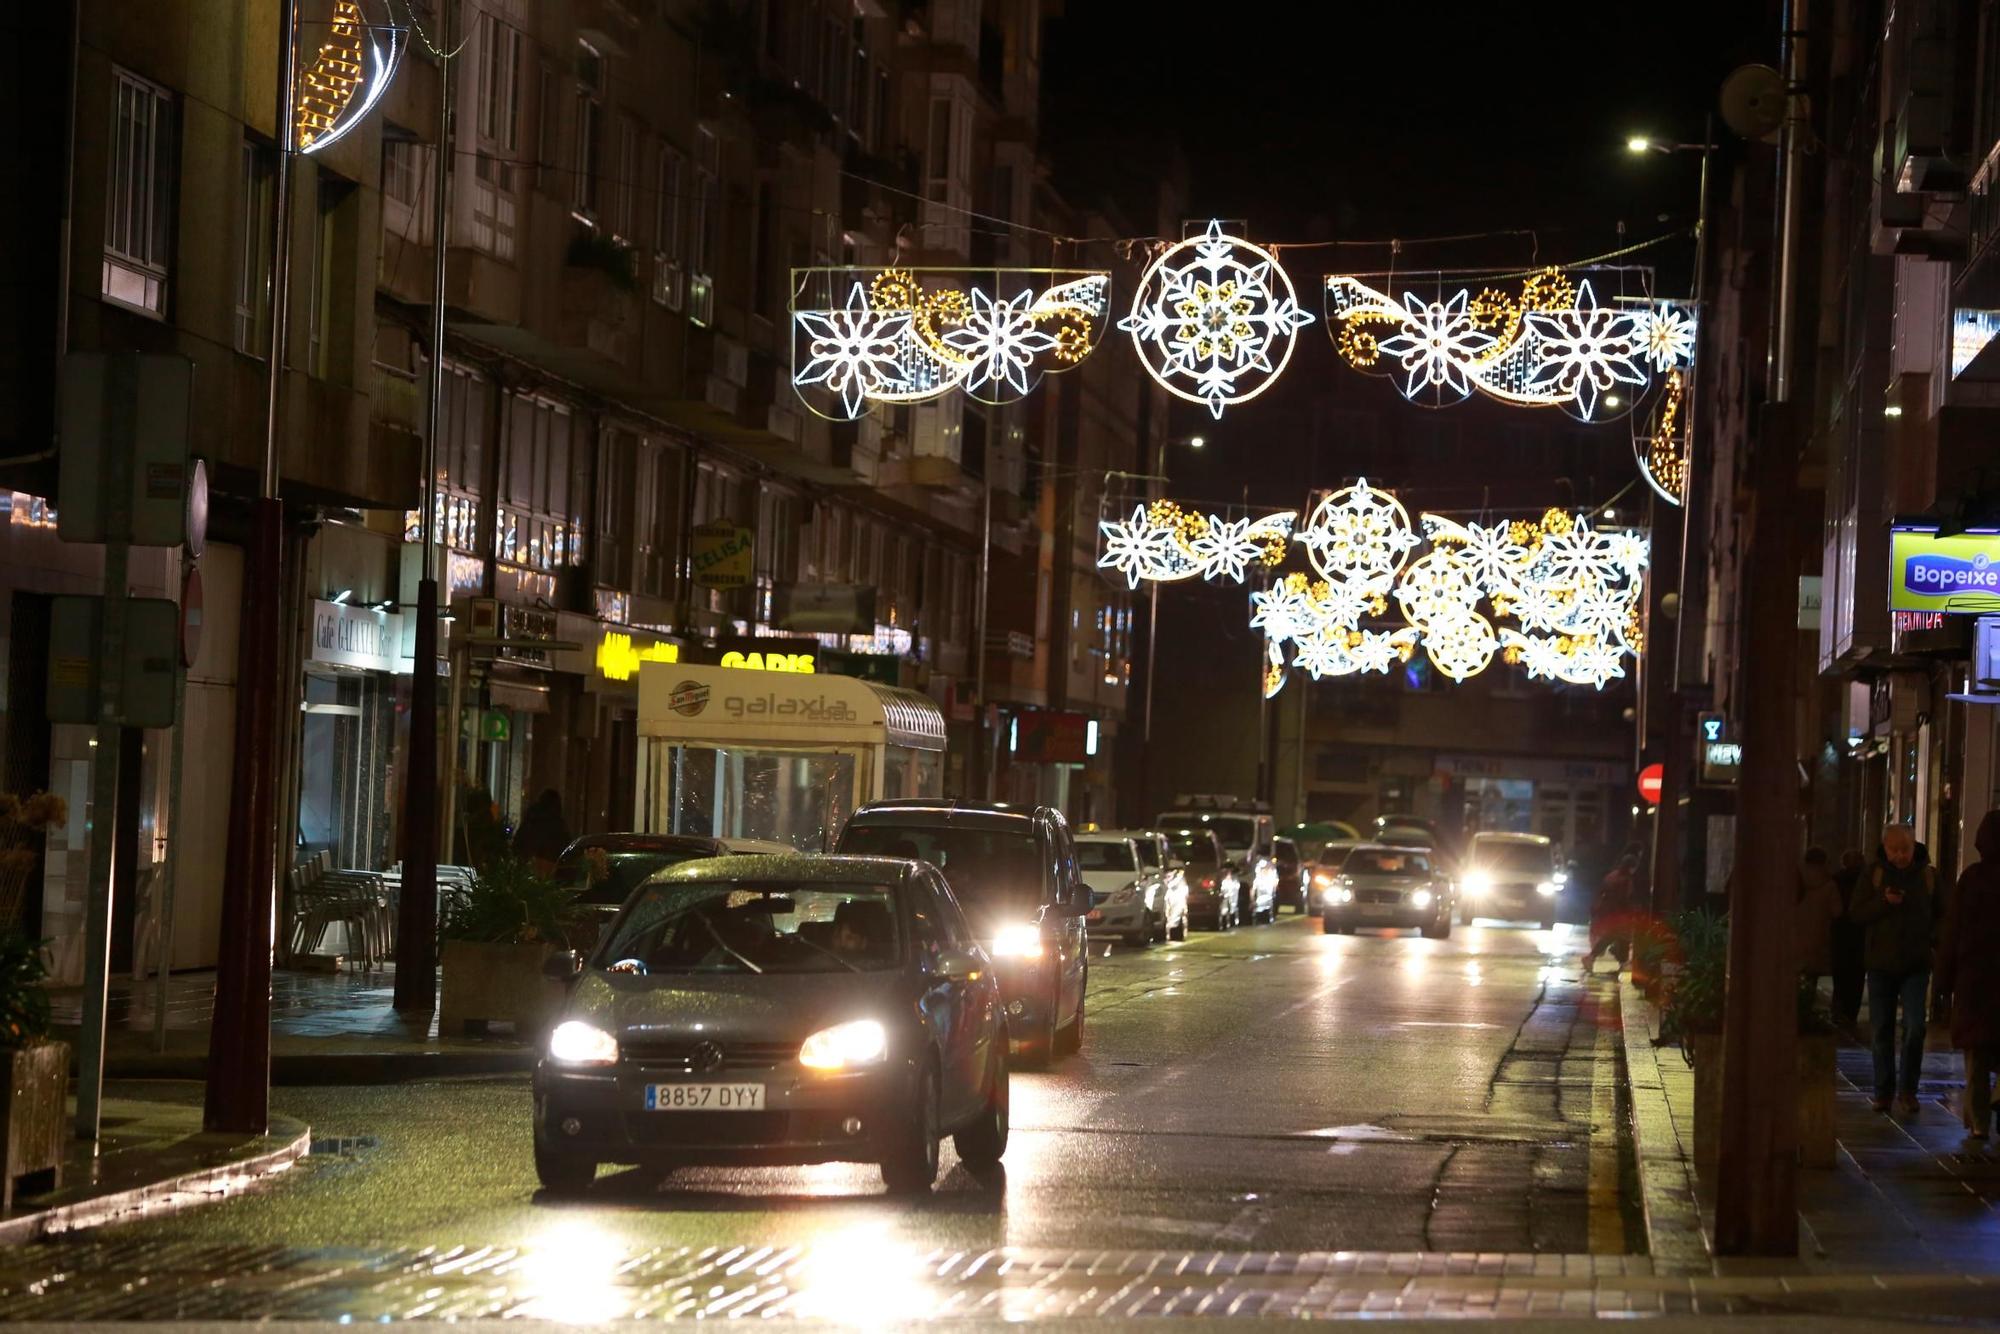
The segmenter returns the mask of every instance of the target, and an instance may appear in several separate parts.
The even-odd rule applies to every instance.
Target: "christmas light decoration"
[[[1325,279],[1329,326],[1337,351],[1353,368],[1394,377],[1405,397],[1433,406],[1462,401],[1475,392],[1521,406],[1560,406],[1587,422],[1629,409],[1651,387],[1654,372],[1664,374],[1691,363],[1695,344],[1693,315],[1670,303],[1640,309],[1600,305],[1589,280],[1573,285],[1559,270],[1547,269],[1524,280],[1518,295],[1487,288],[1474,295],[1464,289],[1434,302],[1407,291],[1399,301],[1351,276],[1337,275]],[[1636,392],[1619,394],[1621,384]]]
[[[1180,398],[1204,404],[1219,419],[1225,407],[1257,397],[1283,372],[1294,347],[1295,331],[1313,318],[1299,307],[1292,283],[1273,253],[1223,231],[1219,221],[1211,221],[1203,235],[1182,241],[1161,254],[1143,274],[1129,314],[1117,327],[1129,333],[1142,362],[1155,381]]]
[[[1686,384],[1684,371],[1676,368],[1667,372],[1662,393],[1647,431],[1634,437],[1635,455],[1642,474],[1648,484],[1661,498],[1674,505],[1682,504],[1685,495],[1688,462],[1684,400]]]
[[[957,388],[983,403],[1007,402],[1029,394],[1044,372],[1067,369],[1083,361],[1100,337],[1109,296],[1109,274],[1101,271],[1001,270],[991,273],[996,287],[1022,284],[1011,297],[970,283],[966,270],[794,269],[793,388],[811,410],[835,420],[854,420],[876,403],[914,403],[933,400]],[[850,283],[843,303],[823,307],[799,306],[796,294],[841,283]],[[1039,290],[1031,284],[1057,279]]]
[[[314,60],[299,73],[293,123],[294,141],[300,154],[311,154],[326,149],[346,135],[368,115],[392,81],[403,51],[402,29],[390,22],[370,23],[357,0],[333,0],[325,39],[319,43]]]
[[[1129,519],[1103,521],[1100,566],[1123,573],[1130,583],[1225,577],[1241,581],[1252,560],[1275,567],[1288,540],[1304,546],[1312,572],[1293,570],[1251,594],[1250,627],[1265,635],[1263,687],[1267,699],[1282,689],[1289,668],[1314,678],[1387,671],[1421,649],[1440,673],[1460,682],[1486,669],[1496,656],[1523,667],[1530,678],[1599,686],[1624,675],[1624,659],[1640,651],[1638,603],[1649,553],[1647,540],[1636,532],[1595,530],[1585,518],[1552,508],[1533,522],[1464,523],[1434,514],[1421,515],[1421,538],[1397,498],[1362,481],[1323,497],[1294,534],[1292,511],[1253,521],[1195,514],[1166,499],[1135,507]],[[1406,624],[1386,630],[1365,623],[1386,616],[1393,601]]]

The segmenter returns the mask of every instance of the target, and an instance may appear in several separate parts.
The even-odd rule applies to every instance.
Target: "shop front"
[[[759,670],[735,666],[647,662],[639,670],[638,755],[634,788],[641,830],[774,840],[813,852],[830,846],[857,805],[877,799],[943,794],[944,719],[933,701],[918,693],[849,677],[796,670]]]
[[[394,862],[394,770],[399,674],[408,675],[409,662],[399,658],[400,616],[385,609],[318,600],[312,604],[301,705],[295,846],[299,861],[324,852],[331,866],[376,870]]]

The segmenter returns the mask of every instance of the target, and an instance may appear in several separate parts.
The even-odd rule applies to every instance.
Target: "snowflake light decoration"
[[[1353,485],[1324,497],[1299,533],[1314,568],[1329,580],[1389,581],[1395,576],[1418,541],[1403,507],[1391,494],[1369,486],[1365,478]]]
[[[1144,506],[1136,506],[1128,521],[1100,521],[1100,530],[1103,540],[1103,550],[1098,561],[1099,567],[1116,570],[1126,576],[1129,587],[1136,588],[1141,580],[1163,578],[1158,572],[1172,567],[1171,540],[1167,531],[1152,522]]]
[[[1130,520],[1100,520],[1103,548],[1098,565],[1124,573],[1133,587],[1142,579],[1167,583],[1197,577],[1208,579],[1226,577],[1241,583],[1250,565],[1275,566],[1282,558],[1297,514],[1293,511],[1235,520],[1184,510],[1172,501],[1162,500],[1135,507]]]
[[[794,269],[793,384],[803,403],[820,415],[852,421],[876,403],[918,403],[933,400],[957,388],[986,403],[1012,401],[1030,392],[1044,373],[1077,365],[1095,347],[1108,308],[1109,273],[1092,271],[992,270],[993,281],[1062,279],[1040,290],[1023,285],[1013,297],[998,296],[969,280],[965,271],[887,269]],[[823,308],[797,306],[795,294],[855,276],[843,306]],[[832,391],[831,402],[808,390]]]
[[[1273,383],[1289,361],[1297,330],[1313,317],[1300,308],[1290,279],[1271,252],[1223,231],[1219,221],[1211,221],[1204,234],[1170,247],[1155,260],[1142,277],[1129,313],[1117,326],[1130,334],[1141,360],[1156,382],[1180,398],[1205,404],[1217,419],[1227,405],[1252,399]]]
[[[1517,292],[1462,290],[1432,302],[1407,291],[1400,301],[1350,275],[1327,277],[1325,293],[1329,332],[1341,357],[1356,369],[1394,376],[1404,396],[1434,406],[1462,400],[1474,392],[1520,406],[1559,406],[1588,422],[1631,409],[1652,386],[1654,376],[1690,365],[1694,351],[1694,318],[1685,307],[1665,302],[1643,310],[1599,305],[1589,280],[1573,284],[1559,270],[1549,269],[1527,277]],[[1632,387],[1629,396],[1613,392],[1620,385]]]

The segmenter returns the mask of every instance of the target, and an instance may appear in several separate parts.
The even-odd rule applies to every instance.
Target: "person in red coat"
[[[1967,1090],[1968,1127],[1972,1139],[1983,1144],[1993,1127],[1995,1109],[1993,1082],[2000,1069],[2000,810],[1991,810],[1981,820],[1974,843],[1981,859],[1965,869],[1949,902],[1937,960],[1936,990],[1949,1003],[1952,1041],[1964,1054]]]

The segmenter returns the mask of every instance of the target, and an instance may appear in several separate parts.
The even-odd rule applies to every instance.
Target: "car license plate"
[[[659,1111],[758,1111],[764,1108],[765,1086],[761,1084],[654,1084],[646,1086],[645,1109]]]
[[[1363,915],[1376,917],[1392,915],[1395,909],[1395,905],[1376,903],[1359,905]]]

